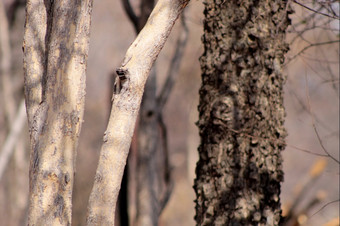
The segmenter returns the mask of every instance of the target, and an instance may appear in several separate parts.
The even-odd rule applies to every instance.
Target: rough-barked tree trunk
[[[227,1],[215,0],[204,0],[205,7],[204,34],[202,39],[204,46],[204,52],[200,60],[202,72],[202,85],[200,89],[199,119],[198,124],[201,140],[201,144],[199,148],[199,159],[196,170],[197,176],[194,187],[197,195],[196,204],[196,214],[195,218],[198,225],[278,225],[281,217],[280,200],[280,184],[283,180],[281,151],[285,148],[285,142],[286,132],[283,126],[285,113],[283,102],[283,85],[286,77],[282,74],[282,65],[284,61],[284,55],[288,49],[285,39],[285,32],[289,23],[287,1],[276,0],[272,1],[261,0],[257,1],[250,0],[242,1],[231,0]]]
[[[28,0],[26,4],[26,18],[23,48],[24,52],[25,94],[31,145],[30,164],[30,180],[28,225],[71,225],[72,193],[75,170],[76,151],[78,138],[83,118],[85,91],[85,78],[86,64],[89,46],[89,36],[92,7],[92,0],[75,1],[71,0],[48,1],[38,0]]]

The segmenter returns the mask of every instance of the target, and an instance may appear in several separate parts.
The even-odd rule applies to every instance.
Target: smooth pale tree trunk
[[[38,0],[28,0],[26,4],[26,18],[23,48],[24,52],[25,94],[31,145],[29,205],[28,218],[28,225],[71,225],[72,191],[75,171],[76,149],[83,117],[85,93],[85,74],[89,43],[90,22],[92,9],[92,0],[75,1],[71,0],[48,1]]]
[[[133,153],[136,155],[131,157],[136,159],[136,165],[125,171],[125,173],[129,173],[125,180],[121,183],[132,184],[134,179],[136,184],[134,188],[135,200],[130,200],[131,206],[124,210],[120,208],[121,213],[127,212],[120,215],[126,219],[121,219],[121,223],[128,224],[128,209],[131,209],[130,213],[132,213],[134,209],[136,214],[131,217],[132,221],[132,225],[157,225],[159,214],[160,213],[158,200],[159,194],[159,175],[162,170],[157,168],[157,160],[158,156],[156,153],[159,146],[158,126],[158,122],[157,122],[159,111],[157,111],[156,94],[156,71],[155,64],[146,82],[140,108],[140,113],[137,121],[138,125],[134,135],[137,141],[136,149]],[[135,28],[135,29],[137,35],[143,28],[154,7],[155,1],[153,0],[140,0],[140,14],[136,15],[130,4],[130,0],[122,0],[126,12]],[[124,186],[125,192],[121,190],[120,197],[121,199],[123,194],[128,195],[128,186]],[[125,204],[127,204],[129,198],[125,197]]]
[[[156,94],[156,83],[157,79],[155,66],[153,67],[147,80],[144,89],[140,110],[139,119],[137,120],[138,128],[135,132],[137,142],[136,151],[136,166],[131,168],[135,171],[130,173],[128,180],[136,180],[135,192],[136,196],[135,205],[135,210],[136,214],[132,219],[132,225],[157,225],[160,212],[159,195],[160,191],[159,186],[160,180],[159,175],[163,170],[157,168],[157,160],[159,156],[159,152],[157,150],[159,146],[158,125],[158,118],[160,113],[157,109]],[[132,8],[125,7],[126,11],[130,17],[131,22],[133,23],[137,34],[142,30],[150,15],[154,6],[154,0],[141,0],[140,5],[140,15],[138,16],[133,12]],[[125,5],[129,3],[129,1],[123,0]],[[131,15],[132,12],[134,16]]]
[[[229,0],[231,1],[205,0],[204,34],[202,40],[204,47],[204,52],[200,60],[202,72],[202,85],[200,89],[199,119],[198,124],[201,140],[201,144],[199,148],[199,160],[196,170],[195,190],[197,195],[196,204],[196,214],[195,218],[198,225],[278,225],[281,217],[280,200],[280,184],[283,180],[282,161],[281,152],[285,147],[286,130],[283,125],[285,113],[283,102],[283,88],[285,77],[282,72],[282,65],[284,61],[284,55],[288,49],[285,39],[286,28],[291,23],[288,18],[289,8],[286,1],[277,0],[273,1],[262,0],[258,1],[249,0],[243,1]]]
[[[178,40],[174,49],[176,49],[172,59],[165,84],[162,88],[158,97],[156,95],[156,86],[157,80],[156,65],[153,67],[145,85],[139,116],[137,120],[138,125],[134,135],[137,141],[136,150],[131,149],[130,160],[127,165],[129,174],[128,178],[124,173],[121,192],[119,196],[121,224],[128,225],[128,218],[127,209],[121,209],[126,206],[128,200],[127,195],[129,192],[129,213],[132,220],[132,225],[158,225],[158,219],[170,196],[172,189],[172,183],[168,157],[166,130],[162,117],[162,111],[174,84],[175,77],[177,76],[185,45],[187,38],[187,30],[185,26],[183,13],[182,15],[182,27]],[[154,6],[154,0],[140,0],[140,13],[137,15],[131,5],[129,0],[122,0],[125,11],[133,24],[137,34],[138,34],[145,24]],[[129,186],[130,192],[126,191]],[[134,162],[136,164],[131,166]],[[130,197],[136,197],[135,199]]]
[[[138,114],[146,80],[153,64],[164,44],[176,20],[189,1],[190,0],[176,0],[172,1],[164,0],[159,0],[152,12],[146,24],[128,50],[121,66],[117,71],[118,75],[114,89],[112,108],[108,126],[104,136],[104,143],[101,150],[99,162],[95,178],[94,186],[90,196],[87,221],[88,225],[114,225],[116,203],[124,170],[135,125],[136,119]]]

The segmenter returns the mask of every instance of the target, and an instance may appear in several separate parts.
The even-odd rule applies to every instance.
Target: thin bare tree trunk
[[[24,51],[25,93],[31,144],[30,177],[30,194],[28,220],[28,225],[71,225],[72,192],[75,170],[75,160],[78,137],[83,119],[85,88],[85,75],[88,50],[91,13],[92,9],[92,0],[77,1],[67,0],[54,1],[28,0],[26,6],[26,21],[23,47]]]
[[[124,170],[134,128],[147,78],[153,64],[164,44],[176,20],[189,1],[190,0],[173,0],[175,1],[159,0],[150,16],[145,26],[128,50],[121,66],[117,71],[118,77],[116,81],[111,113],[108,126],[104,136],[104,142],[101,152],[93,189],[90,197],[87,221],[88,225],[114,225],[116,203]]]
[[[144,89],[145,90],[141,103],[138,124],[138,129],[136,129],[134,135],[137,141],[136,160],[136,166],[132,167],[133,170],[125,170],[125,173],[130,175],[124,175],[126,179],[122,183],[122,188],[119,198],[123,199],[123,194],[128,195],[128,186],[132,180],[136,180],[136,186],[133,187],[136,198],[131,202],[136,214],[132,216],[132,225],[153,225],[157,224],[159,212],[155,209],[157,205],[157,189],[155,189],[155,183],[157,180],[157,170],[149,170],[154,167],[156,156],[151,154],[156,152],[158,140],[157,132],[156,97],[156,75],[155,64],[146,83]],[[130,4],[130,0],[122,0],[123,6],[133,25],[137,34],[141,31],[144,26],[154,7],[155,1],[153,0],[140,0],[140,14],[137,15]],[[129,224],[128,209],[122,210],[123,204],[120,208],[121,217],[125,217],[125,219],[121,219],[121,223]],[[126,202],[128,202],[127,197],[124,197]],[[128,163],[127,167],[133,162]],[[126,191],[122,192],[123,187]]]
[[[158,114],[156,102],[156,81],[157,79],[155,66],[151,71],[150,75],[146,82],[140,109],[138,124],[138,130],[135,130],[135,135],[137,139],[136,164],[134,172],[130,172],[128,179],[125,183],[132,180],[136,180],[136,186],[134,187],[136,196],[135,204],[136,214],[133,218],[133,225],[157,225],[158,221],[158,217],[160,212],[158,206],[159,187],[157,182],[159,178],[160,169],[157,169],[156,161],[157,157],[156,153],[158,146],[158,124],[157,122]],[[140,15],[137,16],[130,4],[129,0],[123,0],[124,7],[130,19],[133,24],[137,34],[141,31],[151,13],[154,6],[154,0],[140,0]],[[125,185],[125,189],[129,188]],[[127,219],[124,220],[128,223]]]
[[[136,165],[131,168],[128,181],[137,184],[132,188],[136,190],[131,192],[130,198],[135,196],[132,193],[137,197],[131,201],[130,212],[133,225],[157,225],[159,216],[167,202],[172,190],[171,176],[169,168],[167,144],[166,129],[162,117],[162,111],[174,84],[179,68],[187,38],[188,31],[185,26],[184,17],[182,13],[182,24],[183,31],[181,31],[175,48],[176,50],[172,59],[168,73],[166,82],[159,97],[156,96],[156,83],[157,78],[155,65],[145,85],[145,90],[141,104],[137,131],[136,129],[134,134],[137,138]],[[145,24],[149,16],[154,5],[154,0],[141,0],[140,5],[140,13],[138,16],[131,6],[129,0],[121,0],[126,12],[134,26],[137,33],[138,34]],[[122,202],[123,198],[127,201],[126,195],[128,191],[122,192],[122,188],[127,189],[127,180],[123,179],[121,192],[119,198]],[[121,220],[128,226],[127,210],[120,209]],[[161,132],[162,136],[158,136],[159,132]],[[118,202],[123,206],[127,206],[120,202]]]

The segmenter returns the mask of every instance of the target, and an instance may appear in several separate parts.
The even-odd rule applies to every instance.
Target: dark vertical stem
[[[127,164],[124,170],[124,172],[121,185],[121,189],[119,193],[118,201],[119,211],[120,225],[123,226],[127,226],[131,224],[129,224],[128,205],[128,171],[129,171],[128,167],[129,165]]]

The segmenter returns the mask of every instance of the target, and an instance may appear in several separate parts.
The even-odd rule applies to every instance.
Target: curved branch
[[[176,20],[186,5],[188,4],[189,0],[159,0],[152,12],[145,26],[127,51],[126,55],[121,66],[117,71],[119,75],[115,86],[120,86],[113,95],[113,100],[111,112],[107,129],[104,136],[104,143],[102,146],[98,166],[96,173],[94,185],[90,196],[87,220],[87,225],[114,225],[116,203],[124,170],[135,125],[136,120],[140,106],[146,80],[153,64],[164,45]]]
[[[321,12],[313,9],[300,3],[295,0],[293,0],[293,2],[301,6],[306,9],[311,11],[317,14],[318,14],[334,19],[340,20],[340,17],[336,15],[331,15],[324,13]]]
[[[340,202],[340,199],[336,199],[338,200],[334,200],[329,202],[324,205],[317,211],[310,216],[310,218],[319,213],[320,212],[329,205],[334,204],[332,203]]]
[[[331,41],[321,42],[317,43],[313,43],[305,47],[292,57],[290,58],[289,59],[284,65],[285,66],[297,57],[307,50],[312,47],[323,45],[338,43],[340,43],[340,40],[333,40]]]

